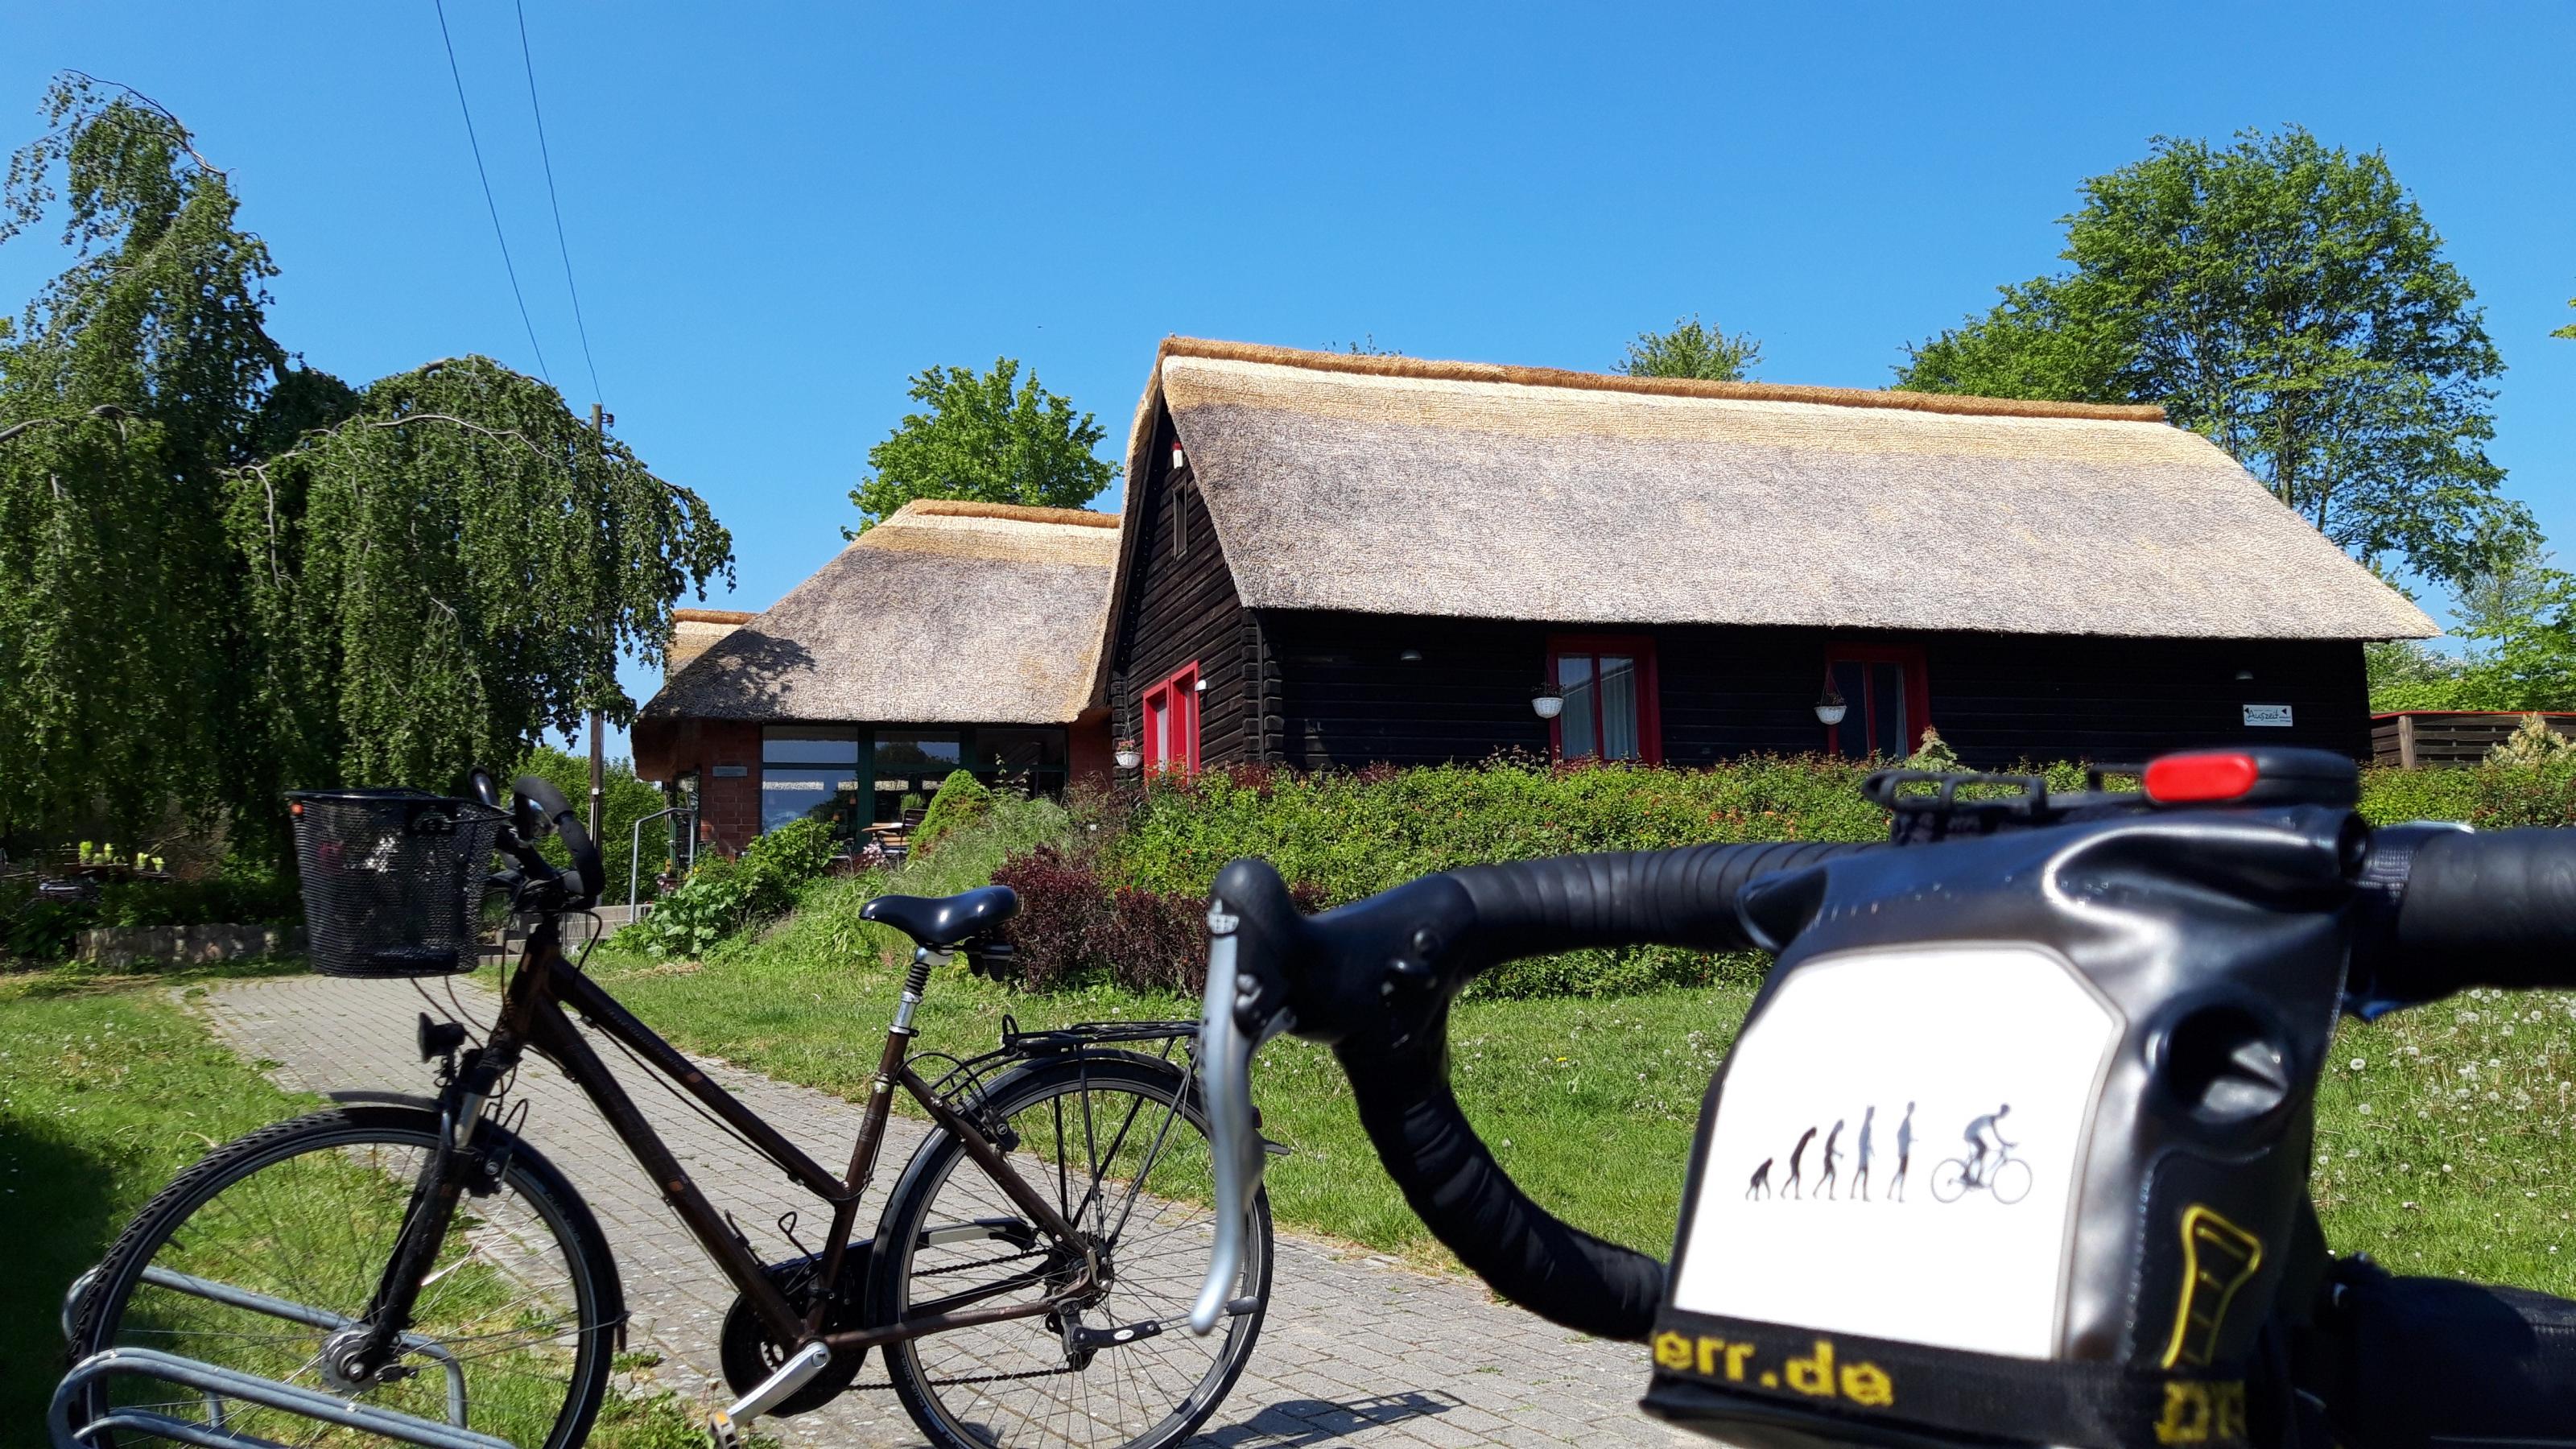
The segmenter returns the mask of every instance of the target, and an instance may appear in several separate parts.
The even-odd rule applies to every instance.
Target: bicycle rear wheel
[[[559,1173],[527,1147],[516,1147],[502,1180],[488,1196],[461,1196],[391,1373],[360,1384],[335,1371],[332,1347],[365,1310],[394,1253],[415,1184],[440,1143],[438,1114],[417,1108],[352,1105],[269,1127],[218,1149],[172,1182],[139,1214],[100,1266],[74,1327],[76,1357],[117,1346],[149,1348],[500,1437],[531,1449],[569,1449],[583,1441],[606,1386],[621,1301],[613,1262],[593,1217]],[[94,1386],[76,1418],[91,1421],[113,1408],[135,1408],[285,1444],[389,1442],[146,1379],[114,1378]],[[93,1441],[128,1446],[171,1442],[139,1431]]]
[[[1183,1073],[1168,1063],[1123,1053],[1077,1057],[1017,1071],[993,1085],[986,1099],[990,1116],[1009,1123],[1009,1163],[1085,1234],[1106,1266],[1107,1290],[1076,1310],[959,1329],[889,1346],[885,1360],[896,1392],[920,1430],[942,1449],[1164,1449],[1193,1433],[1217,1408],[1254,1347],[1269,1297],[1271,1236],[1266,1197],[1254,1201],[1254,1231],[1231,1314],[1207,1339],[1191,1335],[1185,1321],[1213,1251],[1215,1219],[1206,1124]],[[874,1325],[937,1312],[940,1299],[972,1307],[1036,1301],[1078,1273],[1080,1259],[1047,1241],[951,1137],[941,1133],[917,1152],[891,1197],[877,1234],[869,1291]]]

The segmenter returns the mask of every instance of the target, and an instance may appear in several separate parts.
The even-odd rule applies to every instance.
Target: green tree
[[[850,493],[866,530],[915,498],[935,498],[1073,508],[1085,506],[1109,485],[1117,470],[1092,452],[1106,434],[1091,413],[1077,413],[1069,400],[1044,389],[1034,371],[1021,383],[1019,361],[1000,357],[990,371],[933,366],[914,377],[908,395],[929,410],[907,414],[890,436],[870,449],[867,460],[875,472]]]
[[[2295,127],[2277,135],[2243,132],[2228,146],[2158,137],[2148,159],[2085,182],[2081,209],[2066,218],[2068,272],[2008,288],[1992,312],[1909,350],[1899,387],[2005,396],[2162,403],[2176,422],[2210,436],[2329,537],[2368,563],[2390,558],[2423,575],[2457,583],[2531,537],[2529,512],[2497,492],[2504,473],[2484,453],[2493,432],[2491,379],[2503,369],[2467,280],[2441,256],[2441,240],[2378,153],[2351,155]]]
[[[1729,381],[1745,379],[1761,359],[1761,341],[1748,333],[1728,334],[1706,327],[1695,315],[1677,321],[1667,332],[1642,331],[1628,346],[1619,368],[1630,376]]]
[[[355,415],[272,458],[235,469],[227,484],[227,525],[243,571],[257,642],[255,681],[282,778],[449,785],[473,763],[515,758],[545,730],[569,734],[593,707],[622,725],[636,708],[615,677],[621,650],[651,663],[662,658],[677,597],[731,571],[730,537],[695,493],[658,478],[618,440],[601,438],[547,385],[477,356],[383,378],[357,397]]]
[[[235,223],[236,196],[178,119],[142,96],[67,73],[46,94],[47,133],[14,154],[0,198],[0,243],[14,239],[61,206],[72,262],[0,336],[0,832],[133,839],[173,821],[266,853],[281,843],[283,787],[358,781],[451,786],[469,762],[514,759],[547,727],[567,728],[592,704],[623,720],[632,713],[613,676],[620,647],[658,660],[674,598],[730,566],[730,539],[695,495],[657,480],[621,446],[599,444],[551,389],[480,358],[432,365],[358,391],[296,362],[265,331],[269,251]]]
[[[2372,709],[2503,710],[2576,710],[2576,576],[2560,569],[2535,545],[2526,543],[2464,582],[2455,593],[2453,634],[2468,645],[2459,655],[2449,655],[2406,640],[2371,647],[2368,657]]]
[[[636,776],[628,759],[611,757],[604,766],[603,827],[599,841],[606,877],[604,903],[622,905],[627,900],[631,862],[643,877],[638,895],[649,900],[654,894],[653,877],[670,862],[670,836],[666,820],[644,825],[639,842],[634,827],[668,805],[658,787]],[[590,779],[588,757],[540,743],[514,765],[511,776],[536,773],[555,785],[585,818]],[[559,839],[549,836],[542,847],[549,858],[560,864],[569,860]]]
[[[2555,338],[2576,340],[2576,324],[2571,324],[2555,330],[2550,335]],[[2576,299],[2570,299],[2570,307],[2576,307]]]
[[[201,157],[184,125],[145,97],[69,73],[50,86],[41,109],[49,130],[13,155],[0,197],[0,244],[19,237],[64,202],[61,239],[74,261],[30,302],[16,327],[0,322],[0,828],[61,835],[91,824],[133,831],[183,803],[200,824],[241,798],[227,787],[260,750],[227,683],[239,655],[238,571],[224,567],[219,474],[240,459],[286,357],[264,330],[265,281],[276,273],[265,244],[238,226],[228,176]]]

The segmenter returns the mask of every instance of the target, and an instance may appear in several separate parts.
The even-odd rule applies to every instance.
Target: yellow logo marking
[[[1755,1343],[1730,1341],[1711,1335],[1690,1336],[1667,1329],[1652,1341],[1653,1358],[1658,1368],[1737,1383],[1753,1382],[1766,1389],[1780,1389],[1784,1373],[1788,1389],[1815,1398],[1842,1398],[1860,1406],[1876,1408],[1891,1406],[1896,1398],[1892,1378],[1886,1371],[1867,1361],[1838,1364],[1836,1349],[1830,1340],[1817,1338],[1809,1355],[1789,1358],[1780,1370],[1763,1370],[1748,1376],[1748,1364],[1760,1350]]]
[[[2163,1417],[2155,1427],[2155,1437],[2161,1445],[2186,1445],[2241,1441],[2247,1432],[2245,1386],[2240,1382],[2220,1383],[2167,1383]]]
[[[2181,1226],[2185,1254],[2183,1287],[2171,1339],[2161,1364],[2168,1369],[2179,1366],[2206,1367],[2215,1357],[2219,1333],[2236,1292],[2255,1276],[2263,1258],[2260,1240],[2206,1206],[2195,1204],[2184,1213]]]

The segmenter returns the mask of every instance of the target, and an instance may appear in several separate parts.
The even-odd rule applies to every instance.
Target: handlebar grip
[[[2442,832],[2413,845],[2388,949],[2375,953],[2373,984],[2379,994],[2403,1000],[2428,1000],[2470,987],[2576,988],[2576,829],[2518,829],[2486,833]]]
[[[606,881],[602,856],[562,791],[541,776],[523,775],[513,781],[513,792],[536,803],[563,841],[577,879],[568,885],[567,894],[576,908],[594,904]]]
[[[1705,845],[1660,851],[1587,854],[1464,868],[1451,872],[1475,906],[1477,953],[1501,951],[1477,970],[1505,960],[1589,947],[1658,944],[1712,951],[1756,950],[1765,946],[1746,927],[1737,910],[1745,887],[1762,876],[1797,871],[1878,845],[1834,842]]]

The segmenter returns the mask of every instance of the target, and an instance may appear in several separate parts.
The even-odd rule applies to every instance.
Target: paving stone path
[[[1538,1449],[1703,1444],[1643,1416],[1634,1406],[1646,1369],[1642,1350],[1573,1334],[1494,1300],[1478,1283],[1416,1271],[1381,1256],[1280,1231],[1269,1316],[1245,1373],[1196,1443],[1231,1449],[1297,1449],[1343,1439],[1378,1449]],[[580,1187],[613,1242],[632,1316],[629,1347],[659,1353],[662,1363],[637,1377],[708,1401],[720,1397],[714,1338],[732,1292],[580,1093],[547,1065],[531,1057],[514,1090],[531,1104],[523,1132]],[[284,1085],[306,1091],[429,1090],[412,1034],[422,1000],[409,984],[306,976],[234,983],[195,1003],[216,1032]],[[622,1082],[701,1185],[767,1253],[790,1254],[772,1224],[792,1208],[819,1232],[819,1204],[609,1052]],[[922,1440],[889,1392],[873,1356],[858,1388],[813,1414],[761,1423],[764,1431],[796,1446],[911,1446]],[[836,1097],[710,1061],[710,1074],[824,1162],[834,1162],[855,1134],[859,1108]],[[881,1193],[924,1134],[920,1122],[896,1116],[877,1175]],[[490,993],[468,982],[456,990],[473,1017],[488,1016]]]

